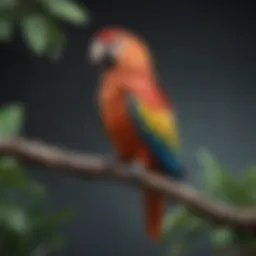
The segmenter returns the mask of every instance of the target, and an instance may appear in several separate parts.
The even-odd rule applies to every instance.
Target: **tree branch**
[[[140,174],[136,174],[127,169],[128,168],[118,162],[111,170],[108,170],[108,159],[96,155],[76,153],[42,143],[21,138],[17,138],[12,140],[0,140],[0,155],[11,155],[20,158],[28,163],[36,164],[73,175],[77,175],[82,178],[110,178],[125,181],[138,186],[146,187],[159,193],[170,199],[183,204],[198,215],[218,225],[230,226],[235,228],[256,231],[256,207],[249,209],[230,206],[220,203],[215,202],[201,194],[193,188],[166,178],[154,172],[143,172]]]

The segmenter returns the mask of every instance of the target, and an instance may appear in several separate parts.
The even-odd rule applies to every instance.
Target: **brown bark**
[[[19,138],[11,140],[0,141],[0,155],[11,155],[20,158],[28,163],[36,164],[72,175],[76,175],[83,179],[94,178],[107,178],[129,182],[137,186],[143,186],[162,194],[169,199],[183,204],[194,212],[199,216],[213,222],[218,225],[231,226],[235,228],[256,231],[256,207],[248,209],[231,206],[215,202],[205,196],[195,189],[184,184],[166,178],[154,172],[143,172],[136,174],[123,165],[118,163],[109,170],[108,159],[96,155],[76,153],[55,147],[41,142],[33,141],[23,138]]]

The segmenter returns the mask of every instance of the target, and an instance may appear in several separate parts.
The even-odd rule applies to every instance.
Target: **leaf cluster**
[[[39,56],[46,55],[56,60],[61,54],[66,44],[66,40],[62,25],[62,21],[75,25],[83,26],[89,24],[90,17],[88,9],[83,5],[71,0],[0,0],[0,42],[10,42],[17,30],[20,32],[29,49],[31,49],[33,53]]]
[[[180,255],[190,249],[197,240],[206,237],[210,237],[211,244],[218,253],[220,250],[229,246],[243,247],[247,244],[256,244],[256,239],[255,234],[250,233],[246,233],[229,228],[221,228],[211,225],[191,212],[183,206],[179,206],[167,212],[163,228],[163,238],[170,246],[170,255]],[[202,178],[202,189],[204,193],[215,200],[238,206],[256,206],[256,166],[253,166],[242,171],[240,175],[234,176],[223,164],[218,161],[214,155],[205,149],[198,150],[198,158],[201,166],[200,175]],[[256,256],[256,245],[253,250]]]
[[[21,164],[15,158],[8,156],[1,156],[0,159],[0,255],[17,256],[29,256],[46,255],[50,251],[60,246],[63,242],[59,231],[60,225],[71,217],[71,209],[62,209],[54,213],[50,213],[44,210],[42,202],[46,195],[45,190],[41,185],[31,180]],[[6,105],[0,109],[0,139],[7,139],[18,135],[22,126],[24,115],[24,108],[19,104],[14,105]]]

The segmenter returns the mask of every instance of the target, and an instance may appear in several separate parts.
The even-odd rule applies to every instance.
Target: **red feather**
[[[153,70],[153,66],[150,62],[151,58],[148,53],[147,47],[131,34],[128,32],[121,35],[121,39],[126,41],[125,47],[120,55],[116,57],[116,65],[102,73],[98,97],[100,115],[107,133],[120,158],[125,161],[138,160],[147,168],[157,169],[157,162],[148,150],[148,148],[138,135],[132,122],[128,112],[125,98],[126,92],[130,92],[137,97],[148,103],[153,107],[163,108],[170,107],[163,93],[159,89],[157,85],[156,77]],[[160,237],[164,214],[164,207],[165,203],[163,197],[151,191],[144,190],[145,225],[146,231],[151,239],[158,240]],[[103,29],[96,35],[106,41],[110,40],[115,36],[118,31],[117,29]]]

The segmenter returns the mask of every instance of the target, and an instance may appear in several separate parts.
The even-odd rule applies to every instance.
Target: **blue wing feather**
[[[164,173],[171,176],[171,177],[179,179],[183,177],[180,162],[176,151],[174,147],[166,140],[156,134],[153,129],[150,129],[146,119],[145,119],[138,106],[142,103],[132,95],[127,95],[127,100],[128,112],[137,131],[139,135],[159,162],[160,167]]]

